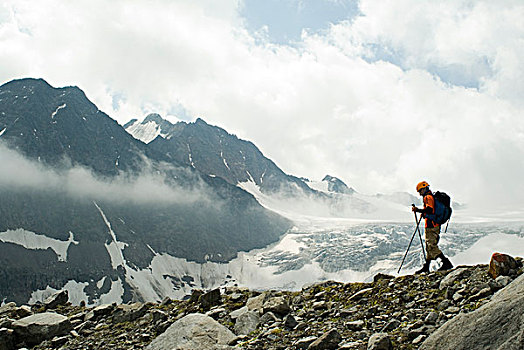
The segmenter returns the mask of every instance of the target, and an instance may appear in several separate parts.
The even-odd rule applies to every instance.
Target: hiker
[[[430,261],[440,258],[443,265],[439,269],[439,271],[449,270],[454,267],[447,257],[446,258],[440,249],[439,250],[438,244],[440,237],[440,224],[437,223],[428,218],[427,215],[435,214],[435,200],[427,182],[423,181],[417,185],[416,190],[423,198],[424,208],[421,209],[413,205],[412,210],[415,212],[419,212],[425,219],[425,237],[427,257],[425,262],[422,268],[415,273],[420,273],[429,272]]]

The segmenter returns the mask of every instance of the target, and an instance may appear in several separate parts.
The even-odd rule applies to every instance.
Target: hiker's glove
[[[416,213],[418,212],[422,212],[422,210],[414,206],[412,206],[412,211]]]

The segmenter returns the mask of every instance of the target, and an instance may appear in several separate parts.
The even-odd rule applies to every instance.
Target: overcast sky
[[[171,120],[193,121],[197,117],[253,142],[287,173],[319,180],[327,174],[339,177],[360,192],[371,193],[403,190],[413,192],[417,181],[426,180],[437,189],[443,189],[462,202],[522,205],[524,170],[524,5],[523,1],[347,0],[189,0],[185,1],[81,0],[3,0],[0,4],[0,84],[21,77],[43,78],[56,87],[78,85],[98,107],[122,124],[132,118],[142,119],[147,113],[157,112]]]

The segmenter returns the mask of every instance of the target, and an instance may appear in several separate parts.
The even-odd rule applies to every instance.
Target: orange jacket
[[[424,208],[423,211],[423,216],[425,217],[424,212],[430,214],[434,214],[435,208],[435,203],[434,198],[432,193],[429,193],[423,197]],[[425,226],[427,228],[431,228],[439,226],[440,225],[431,220],[427,218],[425,218]]]

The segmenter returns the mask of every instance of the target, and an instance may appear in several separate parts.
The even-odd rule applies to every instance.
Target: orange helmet
[[[418,184],[416,187],[417,192],[418,192],[422,189],[430,186],[429,185],[426,181],[425,181],[423,181],[419,183]]]

